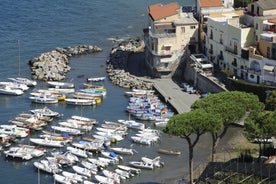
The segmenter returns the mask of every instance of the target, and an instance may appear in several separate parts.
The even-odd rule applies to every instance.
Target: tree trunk
[[[189,160],[190,174],[190,184],[193,184],[193,147],[191,146],[189,146]]]

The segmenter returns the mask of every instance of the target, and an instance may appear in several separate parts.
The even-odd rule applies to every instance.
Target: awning
[[[264,65],[263,69],[267,71],[272,72],[274,71],[275,66],[265,65]]]

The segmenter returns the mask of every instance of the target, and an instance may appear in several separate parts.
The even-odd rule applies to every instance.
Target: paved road
[[[154,87],[164,98],[179,114],[182,113],[190,111],[190,108],[193,103],[198,99],[199,99],[199,95],[193,94],[189,94],[183,91],[172,79],[168,78],[164,79],[156,79],[152,80],[154,83]]]

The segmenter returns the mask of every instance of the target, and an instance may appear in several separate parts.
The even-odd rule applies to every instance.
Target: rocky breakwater
[[[138,52],[143,52],[144,50],[144,42],[138,38],[139,39],[130,39],[118,42],[115,45],[111,50],[107,64],[106,70],[109,78],[113,83],[121,87],[135,89],[143,89],[148,90],[153,88],[153,83],[142,79],[133,75],[132,75],[128,72],[128,68],[129,56]]]
[[[32,74],[32,78],[36,80],[51,81],[59,81],[65,79],[66,77],[67,72],[71,70],[71,68],[69,65],[69,61],[70,57],[78,55],[88,54],[102,51],[102,49],[96,46],[84,45],[80,45],[82,46],[69,47],[61,48],[57,48],[54,50],[44,53],[43,53],[29,61],[30,67],[31,65]]]

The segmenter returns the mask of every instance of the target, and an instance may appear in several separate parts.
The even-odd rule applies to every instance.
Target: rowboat
[[[96,82],[103,81],[107,78],[105,77],[90,77],[92,78],[88,78],[87,81]]]
[[[66,99],[65,100],[66,104],[71,105],[80,105],[85,106],[96,105],[96,100],[94,99],[82,99],[72,98],[68,98]]]
[[[66,82],[51,81],[48,81],[47,83],[50,87],[59,88],[74,88],[74,83]]]
[[[176,150],[162,149],[158,149],[158,153],[161,153],[171,155],[180,155],[181,153],[181,152]]]
[[[72,117],[70,118],[75,120],[84,122],[88,123],[97,124],[97,123],[96,119],[86,117],[82,116],[72,115],[74,116],[70,116]]]

